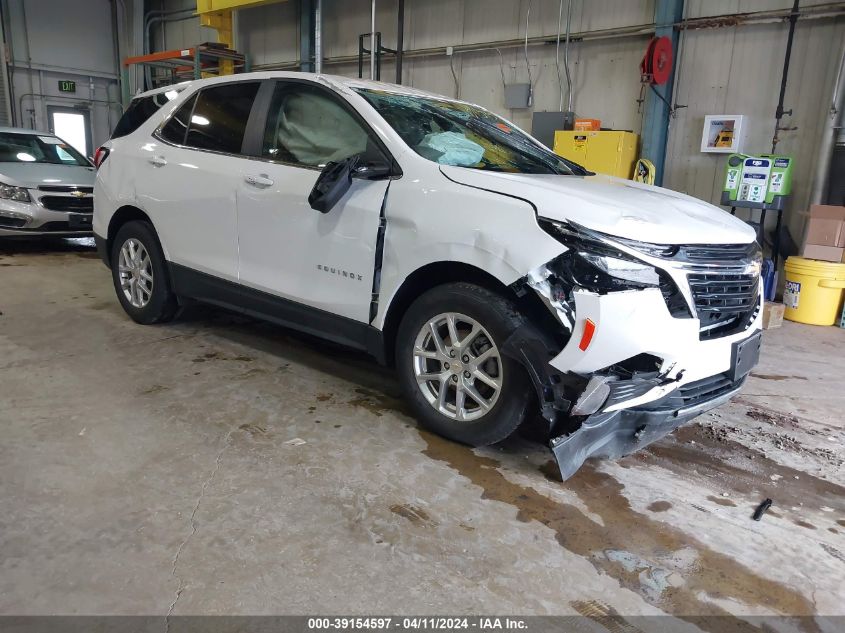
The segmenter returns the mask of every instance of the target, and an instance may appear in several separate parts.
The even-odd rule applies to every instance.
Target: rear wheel
[[[113,242],[111,257],[111,265],[114,287],[119,300],[127,314],[138,323],[151,324],[169,321],[175,316],[178,306],[176,298],[171,289],[166,263],[154,229],[149,223],[141,221],[129,221],[118,230]]]
[[[501,352],[501,346],[522,321],[513,305],[501,296],[473,284],[457,283],[437,287],[424,294],[409,308],[399,328],[396,350],[396,366],[404,390],[422,424],[427,428],[451,439],[474,446],[482,446],[504,440],[522,423],[530,402],[531,389],[523,368],[515,361]]]

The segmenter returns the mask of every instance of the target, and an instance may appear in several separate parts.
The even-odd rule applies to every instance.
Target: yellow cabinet
[[[575,162],[594,172],[616,176],[628,179],[632,178],[637,155],[639,136],[631,132],[621,131],[569,131],[557,130],[554,139],[554,153]]]

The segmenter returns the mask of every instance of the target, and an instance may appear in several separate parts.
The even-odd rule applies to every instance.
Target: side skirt
[[[169,262],[170,277],[175,294],[225,308],[319,337],[348,347],[365,351],[379,359],[384,357],[382,332],[366,323],[360,322],[223,279]]]

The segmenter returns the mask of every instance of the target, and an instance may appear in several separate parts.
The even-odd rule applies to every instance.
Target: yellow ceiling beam
[[[196,0],[197,13],[201,15],[203,14],[231,10],[235,10],[286,1],[287,0]]]

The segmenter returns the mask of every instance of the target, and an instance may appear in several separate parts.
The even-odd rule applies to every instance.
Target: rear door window
[[[261,82],[235,82],[210,87],[202,90],[199,94],[196,104],[191,115],[186,138],[184,144],[190,147],[232,154],[240,154],[252,106]]]

